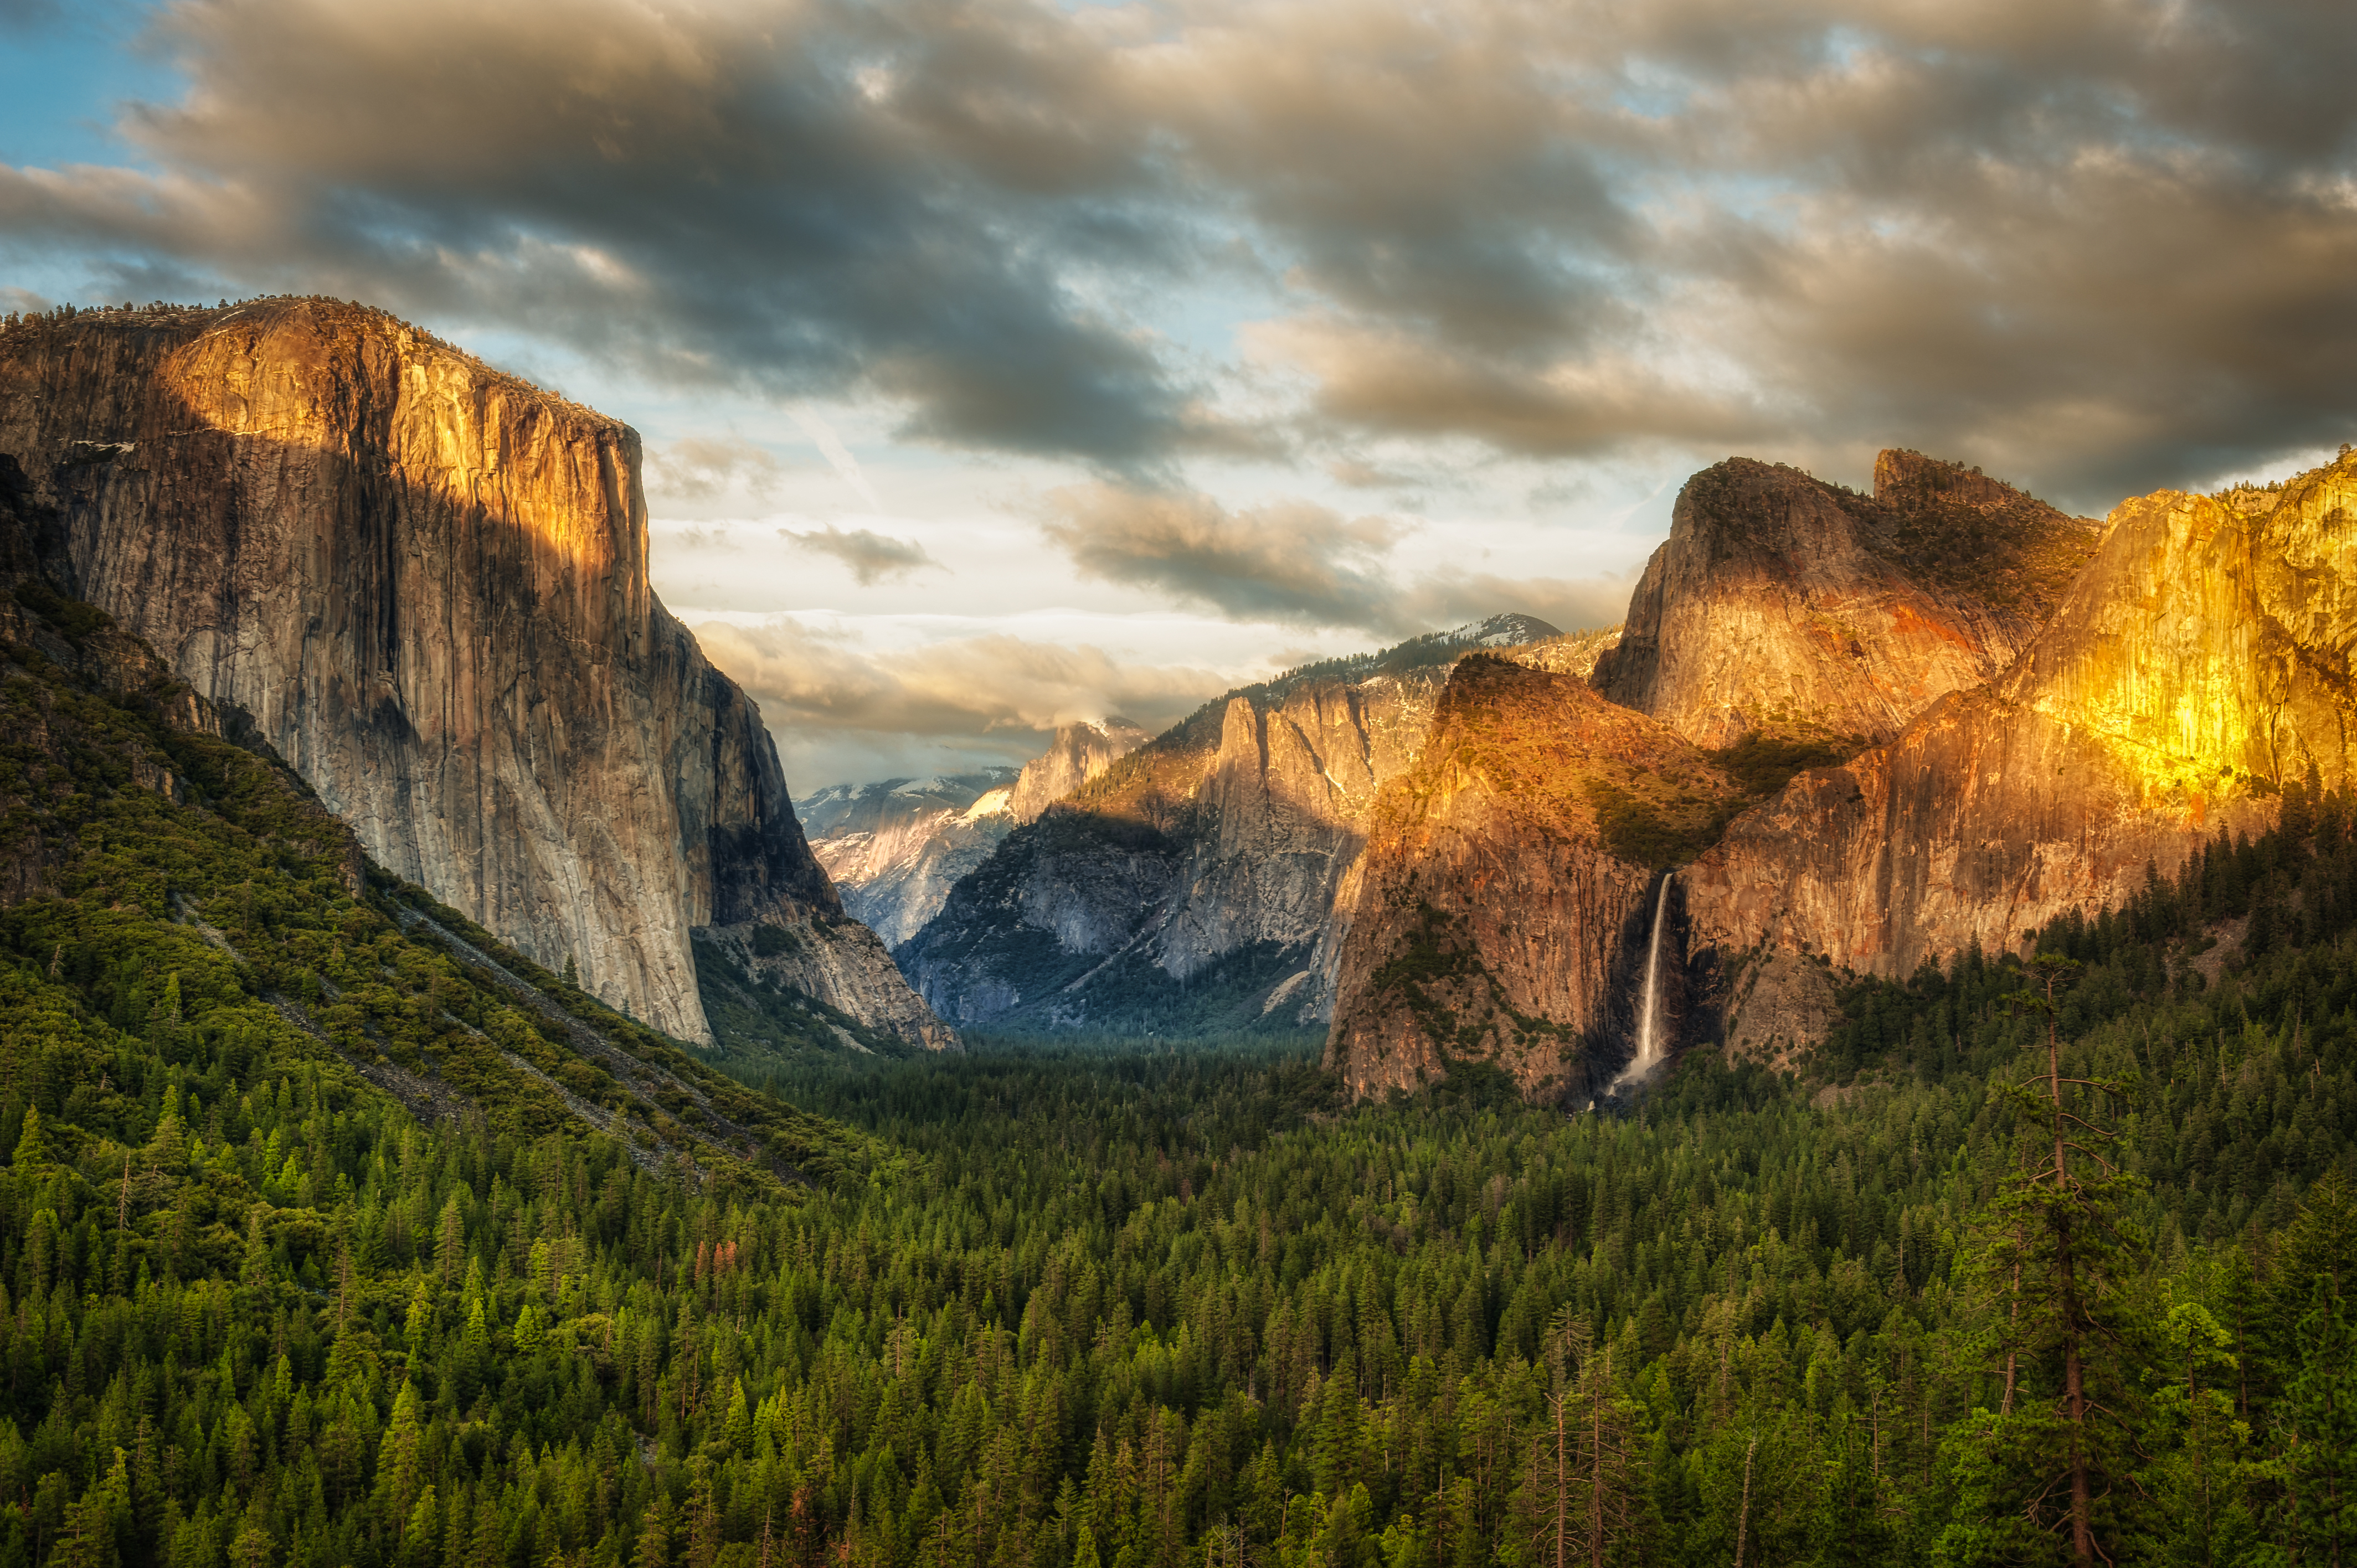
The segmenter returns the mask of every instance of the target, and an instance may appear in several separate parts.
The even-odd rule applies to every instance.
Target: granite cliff
[[[1699,746],[1725,746],[1756,733],[1885,741],[1938,696],[1979,685],[2010,664],[2093,547],[2096,529],[1991,478],[1909,452],[1885,451],[1877,461],[1875,494],[1863,497],[1788,467],[1735,457],[1695,476],[1680,491],[1669,540],[1653,553],[1632,597],[1620,640],[1597,661],[1594,684],[1609,700],[1655,716]]]
[[[2021,756],[1985,757],[1988,741],[1940,739],[2031,671],[2107,570],[2120,532],[2096,558],[2098,528],[1974,471],[1895,450],[1877,461],[1875,494],[1863,497],[1789,468],[1734,458],[1695,476],[1680,494],[1671,536],[1649,563],[1617,643],[1596,659],[1587,700],[1462,665],[1423,766],[1394,788],[1337,919],[1343,940],[1328,1060],[1361,1091],[1427,1081],[1453,1058],[1498,1061],[1531,1093],[1575,1094],[1612,1076],[1632,1050],[1637,966],[1663,912],[1663,1006],[1674,1038],[1727,1033],[1747,1047],[1821,1029],[1833,994],[1832,964],[1893,972],[1975,939],[1999,947],[2039,901],[2104,897],[2132,865],[2182,841],[2127,811],[2092,772],[2031,743]],[[2040,883],[2033,868],[2069,860],[2100,819],[2117,842],[2068,876]],[[2093,746],[2083,715],[2052,724],[2053,745]],[[1981,879],[1955,877],[1959,837],[1974,839]],[[2148,565],[2143,581],[2190,572],[2190,562]],[[1551,779],[1581,779],[1585,810]],[[1636,773],[1596,782],[1604,757]],[[1906,824],[1876,838],[1871,821]],[[1654,723],[1637,747],[1637,715]]]
[[[1656,860],[1705,833],[1741,787],[1705,753],[1657,721],[1604,701],[1582,679],[1479,655],[1454,667],[1415,765],[1383,788],[1371,815],[1365,852],[1350,875],[1337,914],[1339,986],[1325,1058],[1358,1095],[1424,1087],[1466,1058],[1499,1064],[1527,1095],[1592,1096],[1620,1061],[1592,1047],[1599,1036],[1628,1036],[1641,993],[1639,974],[1661,898]],[[1684,1009],[1682,969],[1656,1004],[1672,1018]]]
[[[1051,805],[1065,799],[1105,772],[1114,763],[1149,741],[1147,733],[1126,719],[1110,716],[1102,725],[1082,722],[1060,725],[1044,753],[1024,765],[1010,791],[1006,811],[1017,825],[1035,822]]]
[[[144,642],[80,596],[64,518],[38,495],[13,456],[0,453],[0,729],[9,737],[0,781],[0,940],[13,954],[9,1022],[0,1032],[16,1068],[72,1088],[61,1108],[111,1130],[139,1098],[124,1070],[125,1047],[217,1049],[216,1063],[248,1062],[304,1077],[352,1115],[381,1095],[424,1122],[455,1122],[522,1144],[560,1129],[607,1133],[644,1169],[691,1167],[735,1180],[801,1182],[863,1165],[862,1140],[730,1079],[651,1029],[615,1013],[371,861],[355,833],[279,758],[241,710],[218,706],[192,690]],[[136,1035],[106,1025],[140,1013],[150,1020]]]
[[[848,921],[794,819],[773,746],[751,701],[712,666],[650,589],[638,437],[628,427],[490,368],[382,313],[333,301],[274,299],[219,309],[153,309],[31,317],[0,333],[0,449],[16,456],[59,513],[81,590],[210,701],[241,709],[374,856],[553,970],[571,960],[589,991],[684,1039],[710,1039],[689,939],[695,929],[791,928],[834,954],[811,975],[821,1000],[911,1039],[949,1037],[899,980],[880,941]]]
[[[1810,963],[1893,976],[1975,942],[1996,951],[2061,912],[2116,906],[2142,882],[2147,864],[2169,872],[2206,835],[2262,830],[2273,822],[2285,783],[2348,784],[2357,715],[2349,662],[2357,640],[2357,458],[2346,457],[2280,488],[2211,497],[2163,492],[2126,501],[2112,512],[2102,546],[2020,660],[1996,682],[1939,703],[1888,746],[1801,779],[1734,827],[1688,874],[1693,940],[1745,959],[1727,1002],[1729,1042],[1755,1050],[1807,1031]]]
[[[980,865],[1013,828],[1030,822],[1150,738],[1130,721],[1115,717],[1100,724],[1079,722],[1060,725],[1046,751],[1021,767],[922,779],[896,779],[872,784],[833,786],[794,803],[813,853],[836,886],[845,909],[898,949],[941,910],[953,884]]]
[[[1663,916],[1664,1002],[1674,1034],[1782,1060],[1825,1027],[1842,973],[1903,974],[1971,947],[2002,951],[2055,916],[2111,907],[2213,835],[2263,830],[2288,783],[2340,788],[2351,780],[2352,649],[2357,646],[2357,457],[2271,488],[2206,497],[2164,492],[2123,502],[2098,531],[1982,476],[1905,453],[1884,453],[1870,499],[1741,459],[1697,475],[1634,597],[1622,639],[1596,663],[1596,692],[1712,750],[1698,764],[1652,738],[1652,776],[1715,779],[1724,792],[1700,824],[1631,781],[1584,817],[1554,781],[1593,769],[1632,720],[1468,664],[1453,681],[1423,764],[1387,792],[1343,910],[1347,930],[1329,1060],[1361,1092],[1425,1081],[1456,1058],[1497,1061],[1530,1093],[1577,1094],[1628,1058],[1637,957],[1652,927],[1635,898],[1648,866],[1673,867]]]
[[[1474,649],[1516,645],[1559,635],[1529,617],[1501,617],[1452,632],[1430,634],[1381,653],[1321,662],[1228,694],[1121,759],[1004,842],[952,891],[942,910],[899,953],[911,980],[941,1015],[953,1023],[1167,1033],[1313,1023],[1327,1015],[1331,963],[1320,950],[1344,876],[1357,858],[1378,789],[1413,764],[1450,664]]]

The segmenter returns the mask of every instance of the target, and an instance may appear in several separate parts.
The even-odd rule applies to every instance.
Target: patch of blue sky
[[[1696,79],[1689,73],[1660,61],[1637,57],[1623,60],[1608,100],[1616,108],[1647,120],[1673,121],[1687,113],[1698,90]]]
[[[171,59],[142,43],[154,6],[127,0],[62,0],[15,26],[0,26],[0,162],[17,167],[63,168],[79,163],[145,166],[136,148],[115,130],[124,107],[129,102],[175,102],[185,90],[186,79]]]

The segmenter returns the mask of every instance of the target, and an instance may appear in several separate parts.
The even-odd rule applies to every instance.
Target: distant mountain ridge
[[[1514,614],[1416,638],[1379,652],[1315,662],[1232,692],[1114,763],[1028,825],[1017,828],[950,892],[940,912],[899,951],[905,970],[940,1015],[962,1024],[1037,1029],[1087,1028],[1135,1033],[1310,1026],[1323,1019],[1330,996],[1331,957],[1323,950],[1338,892],[1361,849],[1365,816],[1382,785],[1412,764],[1450,664],[1472,652],[1562,638],[1551,625]]]
[[[833,880],[847,911],[875,930],[888,947],[902,944],[939,908],[952,883],[973,868],[1014,825],[1009,805],[1018,768],[997,768],[970,773],[829,787],[794,802],[814,854]]]
[[[920,779],[895,779],[871,784],[831,786],[795,803],[817,858],[833,878],[847,910],[898,949],[939,912],[954,883],[974,869],[1012,830],[1030,822],[1148,739],[1145,730],[1116,715],[1099,723],[1081,721],[1060,725],[1041,755],[1022,766]]]

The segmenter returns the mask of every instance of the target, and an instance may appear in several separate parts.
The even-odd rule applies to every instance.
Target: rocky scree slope
[[[937,1044],[950,1037],[900,980],[880,941],[848,921],[794,820],[775,751],[754,704],[710,663],[649,588],[639,440],[630,428],[498,371],[382,313],[332,301],[272,299],[216,310],[166,308],[29,317],[0,331],[0,449],[20,456],[43,499],[59,508],[81,590],[209,700],[241,707],[373,856],[552,969],[573,961],[587,989],[683,1039],[709,1041],[690,933],[791,928],[826,958],[797,971],[815,998],[898,1036]]]
[[[1544,623],[1515,615],[1416,639],[1379,654],[1324,661],[1230,693],[1119,760],[1031,824],[1017,829],[950,893],[942,910],[899,953],[912,981],[942,1016],[956,1023],[1026,1028],[1095,1028],[1137,1033],[1303,1026],[1326,1016],[1331,963],[1319,954],[1344,875],[1359,854],[1377,790],[1412,764],[1450,664],[1474,648],[1508,647],[1560,635]]]
[[[279,760],[244,716],[198,695],[146,644],[77,597],[63,518],[40,503],[15,459],[0,455],[0,821],[7,858],[0,906],[0,1048],[13,1082],[48,1081],[65,1101],[49,1135],[72,1158],[97,1129],[140,1123],[148,1109],[113,1076],[128,1057],[156,1052],[207,1089],[259,1060],[278,1065],[338,1103],[355,1094],[389,1096],[422,1120],[480,1124],[515,1137],[584,1127],[618,1137],[637,1163],[754,1187],[864,1168],[867,1141],[736,1083],[548,972],[370,860],[351,830]],[[268,1223],[306,1221],[299,1208],[279,1209]]]

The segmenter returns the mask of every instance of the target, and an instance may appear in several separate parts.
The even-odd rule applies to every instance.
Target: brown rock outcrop
[[[1862,498],[1791,468],[1735,457],[1694,476],[1679,494],[1670,539],[1654,553],[1634,593],[1620,641],[1598,660],[1593,682],[1609,699],[1657,717],[1699,746],[1722,747],[1757,732],[1887,739],[1942,694],[1980,685],[2007,666],[2032,636],[2074,567],[2093,548],[2095,530],[1995,480],[1910,453],[1885,452],[1877,462],[1877,495]]]
[[[1889,746],[1803,778],[1741,821],[1687,873],[1694,940],[1738,954],[1816,953],[1850,971],[1897,975],[1976,941],[1989,951],[2017,947],[2024,931],[2073,908],[2095,910],[2120,903],[2140,884],[2147,863],[2171,872],[2198,840],[2225,829],[2257,832],[2272,822],[2281,784],[2314,776],[2328,788],[2349,782],[2357,712],[2349,681],[2357,632],[2356,458],[2291,482],[2266,506],[2165,491],[2115,509],[2101,548],[2022,660],[1991,687],[1944,700]]]
[[[1532,1097],[1590,1095],[1629,1059],[1641,980],[1637,972],[1657,907],[1658,872],[1609,843],[1612,803],[1643,802],[1649,820],[1674,831],[1700,832],[1736,787],[1706,757],[1663,725],[1602,700],[1580,679],[1478,656],[1455,667],[1415,766],[1384,788],[1371,819],[1368,843],[1340,902],[1339,986],[1325,1060],[1360,1095],[1420,1087],[1447,1075],[1451,1060],[1495,1061]],[[1667,963],[1667,1011],[1683,1005],[1683,968]]]
[[[834,917],[836,897],[796,826],[772,744],[752,703],[709,662],[650,589],[638,441],[630,428],[491,369],[381,313],[330,301],[269,300],[218,310],[109,312],[29,322],[0,334],[0,449],[16,453],[64,515],[82,589],[208,698],[239,706],[376,856],[553,969],[573,957],[587,988],[677,1036],[708,1038],[688,939],[693,927]],[[864,953],[845,960],[884,993],[895,983]]]

